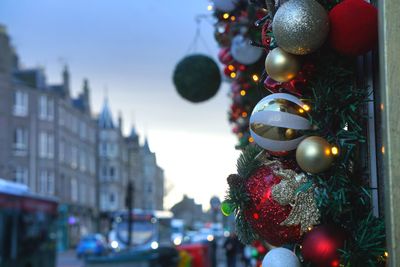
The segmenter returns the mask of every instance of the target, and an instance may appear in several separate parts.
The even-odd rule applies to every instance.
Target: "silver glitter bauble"
[[[316,51],[325,41],[329,32],[329,18],[325,9],[315,0],[291,0],[284,3],[277,11],[273,20],[272,29],[278,46],[290,53],[298,55],[304,55]]]

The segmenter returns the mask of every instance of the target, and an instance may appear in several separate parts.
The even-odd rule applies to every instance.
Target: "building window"
[[[54,159],[54,135],[50,134],[47,135],[48,141],[48,145],[47,152],[48,158],[52,159],[53,157]]]
[[[109,170],[109,175],[111,180],[112,178],[112,181],[115,177],[115,169],[112,165]]]
[[[96,164],[95,165],[95,160],[93,156],[89,156],[90,162],[90,172],[91,174],[95,174]]]
[[[48,172],[47,175],[47,193],[50,195],[54,195],[55,191],[55,180],[54,173],[52,172]]]
[[[45,120],[52,121],[54,118],[54,100],[52,99],[47,97],[47,95],[41,95],[39,98],[39,117],[41,120]]]
[[[71,181],[71,197],[72,201],[78,201],[78,189],[77,180],[74,178],[72,178]]]
[[[27,92],[22,92],[24,91],[17,90],[14,94],[14,102],[13,113],[15,116],[19,116],[23,117],[27,116],[28,112],[28,96]]]
[[[87,168],[86,167],[87,162],[86,158],[86,154],[84,150],[81,150],[80,153],[80,158],[79,156],[80,161],[79,166],[80,166],[80,170],[83,172],[86,171]]]
[[[27,154],[28,144],[28,133],[26,129],[24,128],[16,128],[14,131],[14,149],[15,155],[21,156],[25,156]]]
[[[96,201],[95,196],[95,191],[93,186],[91,187],[90,188],[90,203],[91,205],[95,205]]]
[[[59,107],[58,121],[60,126],[64,126],[65,124],[65,112],[63,108],[61,107]]]
[[[107,156],[107,144],[106,142],[102,142],[100,145],[100,156]]]
[[[42,158],[47,158],[51,159],[54,158],[54,135],[50,134],[52,133],[44,132],[40,132],[39,135],[39,156]]]
[[[40,170],[39,183],[39,190],[38,190],[40,194],[46,194],[47,192],[47,172],[46,170],[42,170],[41,172]]]
[[[78,167],[78,148],[75,146],[74,145],[71,149],[71,167],[75,169]]]
[[[112,143],[110,143],[108,148],[107,155],[108,157],[112,158],[117,156],[118,150],[116,144]]]
[[[102,179],[105,180],[107,179],[107,168],[108,167],[104,166],[102,168]]]
[[[115,201],[115,194],[114,193],[110,193],[109,198],[110,203],[114,203]]]
[[[41,95],[39,98],[39,118],[43,120],[47,119],[47,96],[45,95]]]
[[[82,204],[86,204],[86,196],[88,193],[86,189],[86,185],[83,183],[81,183],[80,186],[80,201]]]
[[[76,133],[80,133],[78,132],[79,130],[79,122],[77,118],[71,114],[71,120],[72,128],[72,132]]]
[[[86,139],[87,137],[87,128],[85,122],[81,121],[80,124],[80,136],[82,139]]]
[[[15,168],[15,172],[14,176],[15,176],[14,180],[15,182],[23,184],[28,185],[28,169],[26,167],[18,166]]]
[[[49,121],[53,121],[54,117],[54,100],[50,98],[49,97],[47,104],[48,105],[47,108],[47,118]]]
[[[153,188],[152,183],[149,183],[148,186],[147,191],[148,193],[152,193],[153,192]]]
[[[65,162],[65,143],[64,141],[60,141],[59,148],[59,158],[60,162]]]

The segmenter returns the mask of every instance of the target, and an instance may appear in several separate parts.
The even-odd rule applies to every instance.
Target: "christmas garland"
[[[225,215],[234,214],[239,237],[242,242],[249,243],[258,240],[275,247],[264,257],[263,266],[384,266],[387,255],[385,251],[385,232],[383,218],[373,217],[368,176],[362,162],[362,150],[366,145],[365,107],[370,91],[356,83],[356,55],[360,55],[374,48],[377,34],[376,9],[362,0],[329,1],[299,0],[289,0],[259,20],[260,39],[253,39],[253,43],[262,44],[268,53],[265,63],[265,73],[258,82],[266,88],[260,96],[247,123],[252,137],[257,145],[247,146],[238,160],[237,173],[227,177],[229,187],[226,198],[222,205],[222,211]],[[254,9],[271,7],[271,1],[259,2],[254,3]],[[361,24],[370,25],[367,32]],[[343,21],[347,21],[347,27],[341,27]],[[240,1],[237,6],[246,4]]]
[[[263,61],[265,49],[255,47],[250,44],[250,40],[255,42],[253,43],[261,47],[263,46],[255,40],[261,40],[261,33],[255,23],[266,15],[266,11],[253,5],[249,5],[246,1],[214,1],[214,11],[213,15],[216,20],[214,36],[216,40],[221,48],[218,57],[220,61],[224,66],[223,71],[227,81],[231,83],[231,90],[228,95],[232,101],[228,114],[228,118],[232,126],[233,133],[237,135],[239,141],[236,147],[242,149],[253,141],[248,130],[249,116],[258,101],[263,95],[258,88],[263,66]]]

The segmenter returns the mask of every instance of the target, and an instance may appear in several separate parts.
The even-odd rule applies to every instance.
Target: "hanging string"
[[[197,15],[195,18],[196,24],[196,28],[195,35],[192,42],[191,43],[188,48],[186,54],[197,52],[199,40],[205,48],[207,52],[207,53],[212,54],[212,52],[203,36],[201,34],[201,21],[203,20],[207,20],[205,21],[210,22],[210,21],[206,19],[209,19],[209,15]]]

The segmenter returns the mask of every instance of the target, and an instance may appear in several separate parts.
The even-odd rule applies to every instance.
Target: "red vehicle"
[[[54,267],[56,260],[56,228],[57,202],[55,199],[41,197],[30,193],[26,186],[0,179],[0,266],[5,267]]]

